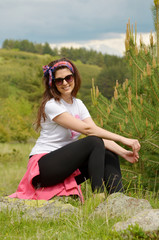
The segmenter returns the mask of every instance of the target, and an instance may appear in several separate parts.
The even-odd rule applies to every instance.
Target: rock
[[[35,207],[28,210],[26,214],[26,217],[31,217],[32,219],[39,218],[45,218],[50,219],[48,218],[54,219],[61,216],[66,214],[73,213],[78,210],[70,204],[68,203],[63,203],[58,200],[55,201],[51,202],[48,202],[47,204],[42,207]]]
[[[29,200],[24,200],[15,198],[11,198],[6,197],[2,198],[0,200],[0,211],[5,210],[11,211],[12,210],[20,210],[24,211],[29,207],[28,202],[29,204]]]
[[[138,199],[131,197],[129,197],[121,193],[115,193],[111,195],[104,201],[104,202],[98,205],[98,206],[95,210],[95,214],[99,214],[100,216],[107,217],[107,219],[111,218],[120,217],[120,219],[124,220],[117,223],[113,226],[113,230],[120,231],[126,230],[129,226],[133,226],[137,224],[144,232],[148,232],[153,233],[159,231],[159,209],[153,209],[148,201],[144,199]]]
[[[39,218],[56,218],[62,215],[67,214],[73,213],[78,210],[77,209],[77,208],[68,203],[65,203],[62,198],[58,197],[54,198],[53,199],[48,201],[42,200],[26,200],[14,198],[10,198],[6,197],[1,199],[0,200],[0,211],[4,210],[11,211],[13,210],[19,212],[23,212],[23,217],[26,218],[30,218],[34,219]]]
[[[159,231],[159,209],[147,209],[130,218],[126,221],[116,223],[113,228],[117,231],[122,231],[128,228],[128,226],[137,224],[142,228],[144,232],[152,232]]]
[[[109,217],[111,218],[120,217],[124,218],[124,220],[132,216],[133,216],[142,211],[145,209],[152,209],[151,205],[150,204],[147,200],[143,199],[138,199],[124,195],[123,193],[116,193],[109,195],[107,199],[102,203],[98,205],[98,206],[95,210],[95,214],[97,214]]]

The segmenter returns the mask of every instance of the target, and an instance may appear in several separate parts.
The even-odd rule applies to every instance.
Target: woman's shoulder
[[[57,101],[54,99],[50,99],[45,105],[45,112],[48,117],[49,115],[51,120],[60,113],[62,113],[66,111],[66,107],[58,101]]]
[[[51,110],[52,111],[54,109],[61,109],[62,108],[63,109],[64,108],[63,104],[59,101],[58,101],[53,98],[51,99],[50,100],[46,102],[45,107],[45,111],[47,111]]]
[[[81,99],[77,98],[75,99],[77,100],[75,100],[77,104],[80,108],[86,108],[85,104],[84,103]]]
[[[83,104],[83,101],[82,100],[78,98],[74,98],[73,101],[79,104]]]
[[[51,99],[47,101],[45,106],[54,105],[60,105],[61,103],[61,102],[56,100],[53,98],[51,98]]]

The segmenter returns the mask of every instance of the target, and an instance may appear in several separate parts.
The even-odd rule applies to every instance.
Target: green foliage
[[[114,86],[117,79],[120,83],[123,83],[124,79],[129,78],[130,74],[130,72],[125,58],[122,58],[114,56],[115,57],[109,58],[105,58],[105,64],[97,78],[96,84],[97,84],[102,94],[106,97],[110,99],[113,95],[114,90]]]
[[[30,103],[22,97],[18,99],[15,98],[17,97],[11,96],[4,100],[0,99],[1,109],[0,108],[1,122],[1,126],[3,126],[3,132],[1,132],[2,136],[1,137],[1,142],[10,141],[8,140],[13,141],[26,142],[30,137],[34,135],[31,123],[31,117],[32,107]]]
[[[101,70],[101,68],[97,66],[93,65],[86,64],[80,63],[79,61],[75,63],[79,71],[82,78],[82,82],[80,91],[78,95],[79,98],[85,103],[88,108],[90,108],[91,102],[90,90],[92,82],[93,77],[94,78],[96,82],[96,79]]]
[[[157,63],[156,49],[154,46],[152,35],[150,35],[150,46],[146,46],[141,39],[139,48],[137,45],[135,40],[137,35],[134,36],[129,24],[127,25],[126,44],[126,59],[130,66],[132,71],[130,80],[127,79],[122,85],[117,82],[114,88],[114,97],[109,101],[93,89],[92,94],[93,101],[98,113],[98,122],[103,125],[106,129],[120,134],[130,138],[137,138],[141,144],[140,159],[138,166],[134,165],[134,172],[138,173],[142,173],[143,178],[142,180],[145,187],[149,186],[153,187],[155,181],[156,190],[159,190],[159,107],[158,109],[159,101],[159,84],[158,80],[159,74],[158,75],[159,66]],[[127,163],[127,168],[131,165]]]
[[[8,142],[10,139],[8,131],[6,127],[1,123],[0,124],[0,141],[1,143]]]
[[[96,65],[100,67],[102,67],[104,64],[104,56],[103,54],[99,52],[99,53],[94,50],[86,50],[85,48],[81,48],[77,49],[71,47],[70,49],[65,47],[62,47],[60,50],[60,55],[61,57],[65,57],[71,59],[75,61],[79,60],[83,63],[85,64]]]
[[[128,239],[135,240],[139,239],[146,240],[152,239],[157,240],[159,236],[159,234],[157,233],[153,233],[145,232],[142,230],[143,229],[139,227],[137,223],[136,225],[132,226],[132,225],[128,227],[128,229],[124,231],[123,231],[121,235],[122,235],[123,239]]]

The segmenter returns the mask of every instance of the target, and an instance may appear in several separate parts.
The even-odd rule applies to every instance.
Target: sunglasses
[[[59,86],[62,85],[64,80],[68,82],[66,83],[71,83],[73,80],[73,74],[69,74],[71,75],[68,75],[63,78],[55,78],[55,84]]]

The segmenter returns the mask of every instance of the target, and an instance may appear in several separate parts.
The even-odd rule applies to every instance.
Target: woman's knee
[[[100,147],[104,149],[105,149],[103,140],[100,138],[96,136],[89,136],[87,137],[86,137],[89,144],[95,147],[99,146]]]

